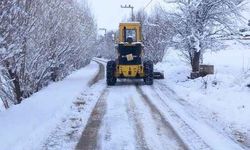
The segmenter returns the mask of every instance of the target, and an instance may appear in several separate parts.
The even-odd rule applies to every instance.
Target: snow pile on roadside
[[[210,64],[215,65],[215,74],[203,78],[199,78],[195,80],[190,80],[186,77],[190,75],[190,66],[179,59],[179,51],[171,50],[170,49],[163,62],[155,66],[158,68],[164,68],[166,78],[164,82],[192,107],[187,107],[187,111],[203,119],[211,126],[227,135],[246,146],[250,146],[250,120],[249,116],[250,112],[250,89],[246,85],[250,83],[250,47],[234,41],[224,41],[228,46],[226,49],[218,52],[209,52],[204,55],[204,64]]]
[[[6,111],[0,113],[0,149],[6,149],[10,150],[21,149],[36,149],[40,146],[41,142],[45,140],[49,136],[50,132],[54,129],[57,124],[65,115],[69,111],[73,101],[76,100],[79,95],[84,89],[88,88],[89,81],[93,79],[98,72],[99,71],[99,67],[97,63],[92,62],[87,66],[80,70],[75,72],[64,80],[60,82],[52,84],[22,102],[22,104],[14,106]]]
[[[39,149],[44,150],[71,150],[75,149],[76,146],[79,141],[79,140],[82,135],[82,131],[83,131],[94,108],[96,103],[106,87],[106,85],[103,79],[102,81],[97,83],[89,88],[83,91],[74,101],[71,105],[70,110],[67,115],[65,115],[61,121],[54,130],[53,130],[48,138],[44,143]]]

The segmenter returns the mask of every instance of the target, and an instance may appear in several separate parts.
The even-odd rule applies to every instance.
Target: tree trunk
[[[200,64],[200,60],[201,52],[200,51],[198,52],[194,51],[194,57],[192,59],[192,65],[191,63],[192,67],[192,72],[199,72]]]
[[[6,110],[7,108],[8,110],[9,106],[8,101],[6,100],[2,100],[2,101]]]
[[[13,70],[8,67],[10,67],[10,63],[7,61],[5,61],[5,67],[7,68],[9,76],[10,76],[10,80],[11,79],[14,86],[13,88],[14,88],[13,90],[15,94],[16,102],[18,104],[20,104],[22,99],[22,94],[19,78],[19,76],[18,76],[16,71],[11,71]]]
[[[14,90],[16,98],[17,104],[20,104],[22,100],[22,93],[21,89],[18,74],[17,76],[16,72],[11,72],[13,71],[9,69],[8,71],[11,77],[12,81],[14,85]]]
[[[53,67],[51,70],[52,74],[51,72],[51,80],[54,82],[56,82],[58,78],[58,68],[57,67]]]

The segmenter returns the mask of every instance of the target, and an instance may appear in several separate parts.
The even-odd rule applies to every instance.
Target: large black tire
[[[144,81],[146,85],[153,85],[154,74],[153,73],[153,62],[151,61],[148,61],[144,62],[144,70],[145,76],[144,77]]]
[[[117,80],[116,76],[115,78],[116,66],[116,62],[114,61],[110,61],[107,63],[106,70],[106,79],[107,85],[112,86],[113,84],[114,86]]]

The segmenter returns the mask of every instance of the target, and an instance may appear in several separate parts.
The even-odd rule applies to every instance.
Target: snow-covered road
[[[82,139],[78,143],[77,149],[105,149],[103,150],[117,149],[115,150],[124,149],[130,150],[137,149],[155,149],[159,150],[172,149],[187,149],[185,145],[179,137],[175,132],[172,127],[164,118],[158,110],[149,103],[142,93],[139,86],[127,85],[119,85],[115,87],[108,87],[105,92],[100,98],[84,131]]]
[[[15,136],[5,136],[9,134],[0,129],[1,134],[8,138],[0,140],[0,149],[21,150],[31,149],[52,150],[70,150],[74,149],[81,150],[138,150],[142,149],[155,150],[167,150],[185,149],[198,150],[209,149],[222,150],[220,149],[232,150],[249,149],[234,139],[204,120],[197,109],[186,100],[182,98],[164,82],[156,80],[153,86],[145,86],[143,82],[138,80],[134,81],[126,80],[119,81],[115,86],[106,86],[105,77],[106,60],[95,58],[93,62],[88,66],[70,76],[63,81],[50,86],[37,94],[26,103],[12,110],[14,115],[18,109],[26,113],[21,107],[38,107],[48,114],[44,116],[40,115],[26,115],[30,121],[26,126],[26,130],[15,130],[22,133]],[[46,99],[44,106],[50,105],[54,108],[49,111],[44,111],[49,108],[39,107],[34,104],[40,101],[37,97],[42,98],[50,95],[58,103],[50,103],[51,98]],[[14,127],[16,125],[6,122],[0,125],[10,129],[7,125],[10,124]],[[64,94],[66,86],[69,89],[69,84],[71,89]],[[62,108],[62,104],[67,111],[58,111]],[[4,113],[0,119],[4,122]],[[50,117],[56,113],[58,117]],[[25,122],[20,123],[24,128]],[[33,111],[40,114],[42,111]],[[33,137],[37,134],[37,139]],[[49,123],[50,127],[45,126]],[[34,117],[39,119],[33,120]],[[60,93],[61,97],[57,97]]]
[[[188,105],[183,99],[179,99],[177,95],[163,83],[156,81],[153,87],[143,85],[141,81],[121,81],[115,86],[107,87],[103,90],[89,119],[81,137],[76,147],[77,150],[90,150],[94,149],[109,150],[113,149],[118,150],[148,149],[152,150],[181,149],[221,149],[221,148],[229,150],[240,149],[244,149],[244,147],[235,142],[223,133],[221,133],[204,122],[193,112],[187,111]],[[102,83],[106,84],[103,80]]]

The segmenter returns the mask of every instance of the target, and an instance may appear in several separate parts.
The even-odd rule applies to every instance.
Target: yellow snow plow
[[[115,85],[117,79],[143,79],[146,85],[152,85],[153,83],[154,77],[153,66],[153,62],[149,60],[145,61],[143,61],[143,49],[144,47],[142,41],[142,31],[141,24],[138,22],[130,22],[126,23],[120,23],[119,28],[119,38],[117,46],[116,44],[117,55],[118,53],[116,60],[112,60],[107,63],[106,70],[106,79],[107,85]]]

